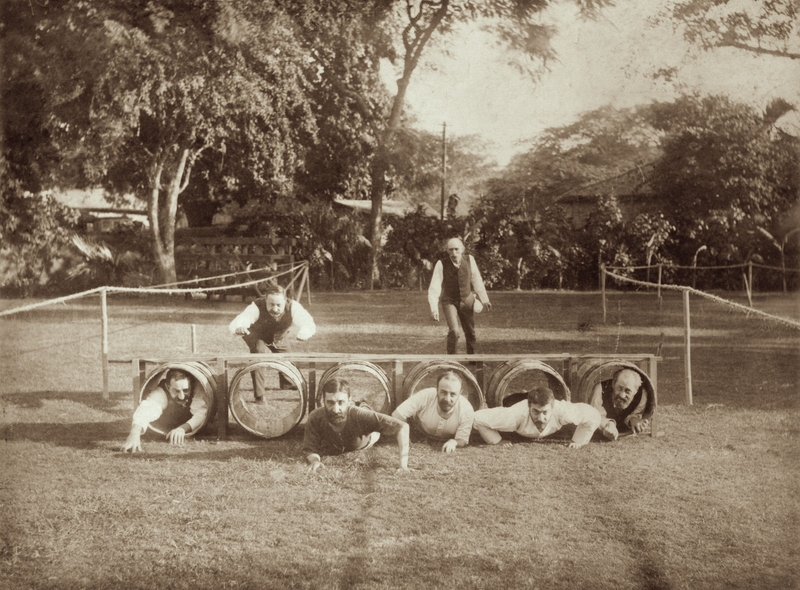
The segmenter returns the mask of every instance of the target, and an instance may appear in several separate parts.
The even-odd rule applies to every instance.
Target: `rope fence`
[[[787,318],[767,313],[753,308],[751,297],[749,307],[688,286],[664,284],[638,280],[623,276],[609,271],[605,265],[601,265],[601,284],[603,319],[603,323],[607,323],[606,276],[612,277],[616,280],[650,288],[654,287],[658,288],[659,308],[661,310],[661,289],[677,291],[682,292],[683,306],[685,398],[687,405],[692,405],[693,401],[692,386],[691,352],[691,332],[690,293],[743,312],[748,315],[756,315],[800,331],[800,322]]]
[[[189,284],[195,282],[216,280],[255,272],[254,269],[199,279],[195,279],[146,288],[104,286],[77,293],[1,311],[0,317],[10,316],[40,308],[64,303],[68,301],[96,295],[100,295],[101,337],[100,361],[102,369],[103,399],[109,400],[109,369],[108,312],[107,297],[111,294],[123,293],[162,294],[168,295],[206,293],[240,289],[289,275],[291,279],[286,289],[290,290],[299,279],[298,301],[306,289],[309,304],[311,300],[311,292],[309,276],[309,265],[307,261],[302,261],[281,272],[277,272],[269,267],[255,270],[273,272],[270,276],[231,285],[185,288],[167,288],[173,285]],[[193,353],[197,348],[196,326],[192,324],[191,340]]]
[[[705,271],[716,270],[741,270],[745,292],[752,306],[752,294],[754,287],[754,269],[760,269],[780,272],[783,293],[788,292],[787,275],[791,276],[795,273],[800,273],[800,268],[790,268],[767,265],[752,261],[743,263],[726,265],[699,266],[695,265],[688,266],[669,263],[661,263],[644,265],[608,266],[601,264],[601,276],[604,269],[614,271],[624,271],[631,273],[636,271],[647,270],[647,283],[649,283],[650,269],[656,269],[658,273],[658,279],[656,287],[660,290],[663,283],[662,278],[665,272],[672,273],[674,277],[678,271],[691,271],[692,288],[696,288],[697,276]],[[777,285],[773,282],[773,287]]]

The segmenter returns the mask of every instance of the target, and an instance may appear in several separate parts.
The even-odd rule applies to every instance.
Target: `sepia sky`
[[[610,104],[621,108],[657,100],[670,100],[682,92],[723,93],[761,108],[778,96],[800,105],[800,62],[786,58],[758,57],[742,50],[726,49],[704,54],[691,46],[668,26],[652,27],[647,20],[663,5],[663,0],[618,0],[617,6],[605,9],[596,21],[584,21],[578,16],[573,3],[563,3],[548,10],[544,19],[557,27],[558,33],[551,42],[559,57],[537,81],[508,64],[510,55],[493,45],[491,36],[476,28],[462,31],[448,43],[449,57],[439,48],[432,46],[410,83],[407,106],[416,114],[419,128],[441,134],[442,123],[447,122],[448,135],[478,134],[492,143],[492,156],[505,165],[514,153],[525,151],[528,142],[544,129],[572,123],[582,112]],[[679,74],[671,83],[651,75],[661,67],[677,67]],[[800,124],[800,119],[795,112],[793,123]]]

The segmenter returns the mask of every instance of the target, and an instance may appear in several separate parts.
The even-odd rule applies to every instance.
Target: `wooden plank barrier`
[[[220,441],[226,439],[229,418],[230,382],[230,371],[235,368],[245,368],[259,361],[280,360],[294,364],[301,372],[307,374],[307,405],[309,414],[316,406],[318,370],[324,371],[332,365],[346,363],[350,361],[366,361],[381,366],[386,373],[391,386],[392,410],[404,396],[404,378],[415,364],[446,360],[461,363],[473,373],[483,389],[491,380],[490,375],[497,367],[514,360],[534,360],[546,364],[559,373],[568,387],[575,390],[579,364],[591,360],[623,360],[634,364],[650,378],[655,392],[657,380],[657,363],[662,358],[652,354],[599,354],[583,355],[561,354],[485,354],[465,355],[374,354],[289,352],[276,354],[212,355],[206,354],[167,358],[141,358],[131,359],[131,367],[134,407],[138,404],[139,393],[146,378],[148,365],[160,366],[167,363],[201,361],[216,367],[218,389],[217,436]],[[655,418],[651,422],[651,435],[655,434]],[[484,392],[489,400],[491,392]]]

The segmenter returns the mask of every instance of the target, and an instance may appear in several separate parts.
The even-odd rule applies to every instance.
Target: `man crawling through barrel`
[[[348,452],[369,449],[383,435],[396,437],[399,454],[399,464],[398,471],[408,471],[409,433],[408,424],[391,416],[355,405],[351,400],[349,383],[345,380],[335,378],[325,383],[322,389],[324,406],[313,410],[307,419],[302,449],[306,456],[310,471],[315,472],[322,466],[321,455],[336,455]]]
[[[167,370],[164,377],[137,407],[134,413],[130,432],[121,449],[123,451],[142,452],[141,435],[150,427],[166,433],[165,437],[174,445],[182,446],[186,435],[195,432],[204,424],[209,410],[210,401],[205,389],[186,372],[180,369],[172,368]]]
[[[588,402],[600,412],[602,419],[599,430],[607,439],[617,440],[621,432],[638,433],[642,432],[649,426],[653,411],[649,403],[649,395],[643,384],[642,376],[632,369],[624,368],[615,373],[611,379],[599,382],[594,387]]]

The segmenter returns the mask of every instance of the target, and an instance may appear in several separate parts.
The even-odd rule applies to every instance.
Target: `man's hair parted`
[[[322,390],[323,396],[326,394],[333,394],[343,392],[350,396],[350,389],[349,382],[346,380],[337,378],[333,378],[328,381],[322,386]]]
[[[278,284],[274,282],[269,282],[265,288],[264,293],[265,298],[271,295],[281,295],[287,298],[285,288]]]
[[[528,405],[544,406],[554,401],[554,395],[551,389],[543,386],[537,386],[528,392],[527,397]]]

